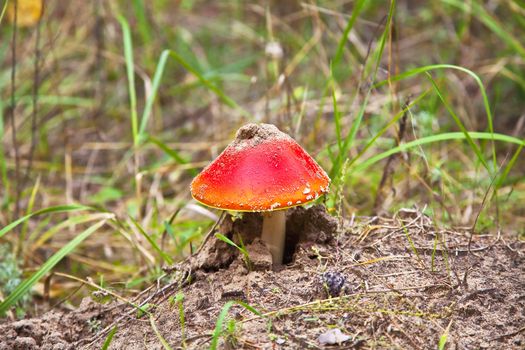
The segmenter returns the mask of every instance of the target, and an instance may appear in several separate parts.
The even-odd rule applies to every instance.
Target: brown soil
[[[275,349],[329,348],[334,349],[436,349],[441,335],[449,332],[446,349],[525,349],[525,247],[523,242],[509,242],[499,237],[475,235],[468,251],[468,233],[436,229],[428,218],[415,211],[402,211],[392,219],[366,218],[352,220],[339,230],[337,223],[319,206],[309,209],[297,208],[288,211],[287,265],[275,271],[269,270],[271,258],[264,245],[256,238],[260,231],[261,222],[259,214],[247,214],[235,221],[228,217],[216,229],[234,240],[241,233],[250,254],[252,271],[247,271],[246,264],[236,250],[214,238],[209,238],[196,256],[171,269],[173,283],[144,293],[140,300],[156,306],[150,309],[158,333],[174,348],[203,349],[209,348],[218,315],[224,305],[231,300],[241,300],[263,313],[263,317],[257,316],[238,304],[227,313],[236,326],[231,333],[225,332],[219,340],[219,348]],[[110,329],[118,327],[109,349],[163,349],[148,316],[137,317],[137,312],[128,306],[115,303],[109,306],[85,300],[77,311],[68,313],[54,311],[37,318],[0,325],[0,349],[100,349]],[[184,333],[181,326],[179,308],[170,297],[179,291],[184,295]],[[325,333],[332,329],[340,330],[339,339],[348,339],[339,345],[321,345],[330,337]]]
[[[262,142],[284,140],[291,140],[291,137],[280,131],[275,125],[262,123],[260,124],[251,123],[245,125],[238,130],[234,141],[228,146],[235,150],[239,151],[248,147],[255,147]]]

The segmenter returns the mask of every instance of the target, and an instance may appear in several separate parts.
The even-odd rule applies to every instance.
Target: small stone
[[[336,297],[340,295],[346,281],[346,279],[344,275],[338,272],[325,272],[322,277],[321,282],[326,289],[330,297]]]
[[[352,338],[350,336],[343,333],[342,333],[340,329],[334,328],[336,329],[331,329],[319,335],[318,340],[321,345],[329,345],[340,344]]]
[[[277,343],[275,344],[282,345],[285,343],[285,339],[281,338],[277,338],[275,342]]]

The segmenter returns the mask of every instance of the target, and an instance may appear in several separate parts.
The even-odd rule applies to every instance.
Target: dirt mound
[[[319,207],[307,209],[299,208],[289,213],[287,250],[289,263],[277,271],[269,271],[268,253],[257,238],[261,222],[257,215],[246,215],[241,219],[226,218],[217,230],[234,240],[241,230],[253,264],[251,272],[237,250],[211,237],[196,256],[177,267],[172,276],[179,278],[171,284],[152,291],[141,299],[151,306],[152,317],[138,317],[136,311],[125,305],[109,308],[85,302],[78,311],[67,314],[50,313],[39,319],[25,320],[0,326],[0,349],[100,349],[110,329],[118,327],[109,349],[162,349],[160,336],[174,348],[209,349],[219,313],[226,303],[232,300],[243,301],[263,314],[258,316],[237,303],[229,310],[225,329],[219,340],[219,348],[287,349],[310,348],[324,348],[332,329],[345,348],[408,349],[436,349],[441,336],[448,332],[448,349],[522,349],[525,345],[525,276],[525,247],[523,242],[507,242],[499,237],[475,235],[469,248],[469,233],[444,230],[433,227],[429,219],[420,213],[404,211],[392,219],[370,218],[355,219],[338,231],[336,222]],[[183,318],[178,304],[171,297],[182,292]],[[98,328],[90,327],[94,320],[100,323]]]
[[[25,350],[36,349],[63,350],[76,349],[75,344],[85,338],[92,336],[94,331],[100,328],[101,321],[110,322],[111,320],[107,313],[109,310],[107,306],[98,304],[86,298],[75,312],[64,312],[54,311],[47,313],[40,318],[26,319],[7,324],[0,325],[0,350],[9,350],[14,349]]]

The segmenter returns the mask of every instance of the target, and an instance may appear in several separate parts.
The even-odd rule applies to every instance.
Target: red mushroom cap
[[[321,195],[328,192],[330,180],[324,170],[306,152],[295,140],[278,130],[275,126],[268,124],[247,124],[238,130],[235,140],[210,164],[194,179],[191,185],[192,196],[198,201],[211,207],[239,211],[266,211],[286,208],[302,204],[316,199]]]

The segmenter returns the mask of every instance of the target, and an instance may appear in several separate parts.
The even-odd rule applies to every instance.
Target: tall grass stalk
[[[76,247],[104,225],[106,221],[112,219],[114,215],[108,213],[105,219],[93,225],[76,236],[53,255],[44,263],[41,266],[34,274],[22,282],[5,300],[0,303],[0,316],[4,315],[12,306],[18,302],[18,300],[30,290],[34,284],[50,271],[57,264],[67,255],[73,251]]]
[[[35,216],[46,214],[59,213],[75,211],[86,210],[97,210],[94,208],[89,206],[81,205],[77,205],[62,205],[45,208],[24,216],[12,222],[0,230],[0,238],[20,224],[25,222],[31,218]]]
[[[471,76],[477,84],[481,94],[486,115],[489,133],[494,133],[493,122],[493,118],[488,97],[484,86],[480,77],[472,71],[466,68],[460,66],[448,64],[438,64],[436,65],[428,65],[409,70],[397,75],[389,78],[388,80],[384,80],[376,84],[375,87],[379,87],[384,85],[391,81],[403,80],[420,74],[425,74],[435,70],[445,70],[450,69],[459,71],[467,74]],[[497,169],[497,164],[495,146],[493,141],[492,144],[492,156],[494,169]]]
[[[450,132],[448,133],[443,133],[425,137],[405,143],[399,145],[381,153],[375,155],[360,163],[354,167],[353,172],[363,171],[373,164],[388,157],[393,154],[406,151],[419,146],[432,143],[454,140],[465,140],[467,136],[462,132]],[[516,144],[521,146],[525,146],[525,141],[505,134],[480,132],[468,132],[469,137],[473,139],[492,140]]]
[[[20,234],[17,241],[17,245],[16,256],[19,256],[22,251],[23,246],[26,242],[27,231],[28,227],[29,221],[24,221]],[[36,195],[38,192],[40,185],[40,181],[41,177],[39,175],[31,192],[26,211],[26,215],[30,215],[33,209],[35,201]]]
[[[476,155],[479,162],[483,164],[489,174],[492,175],[493,171],[489,166],[484,157],[481,151],[470,136],[467,130],[455,112],[452,108],[447,102],[432,76],[428,72],[424,72],[430,81],[443,105],[444,105],[456,124],[463,133],[467,142]]]
[[[133,143],[135,147],[138,145],[138,125],[137,102],[135,83],[133,51],[132,39],[129,25],[126,19],[122,15],[117,15],[117,18],[120,23],[123,34],[124,56],[126,65],[126,69],[128,84],[128,91],[130,103],[130,115],[132,131]]]
[[[349,132],[345,138],[343,144],[329,173],[331,178],[339,178],[342,165],[348,153],[350,147],[354,141],[361,124],[372,89],[371,85],[367,90],[367,91]],[[385,26],[385,29],[382,34],[378,44],[378,49],[376,50],[373,65],[374,67],[372,73],[371,80],[375,82],[381,60],[388,35],[389,29],[391,28],[390,24],[393,18],[396,0],[391,0],[389,11]]]

